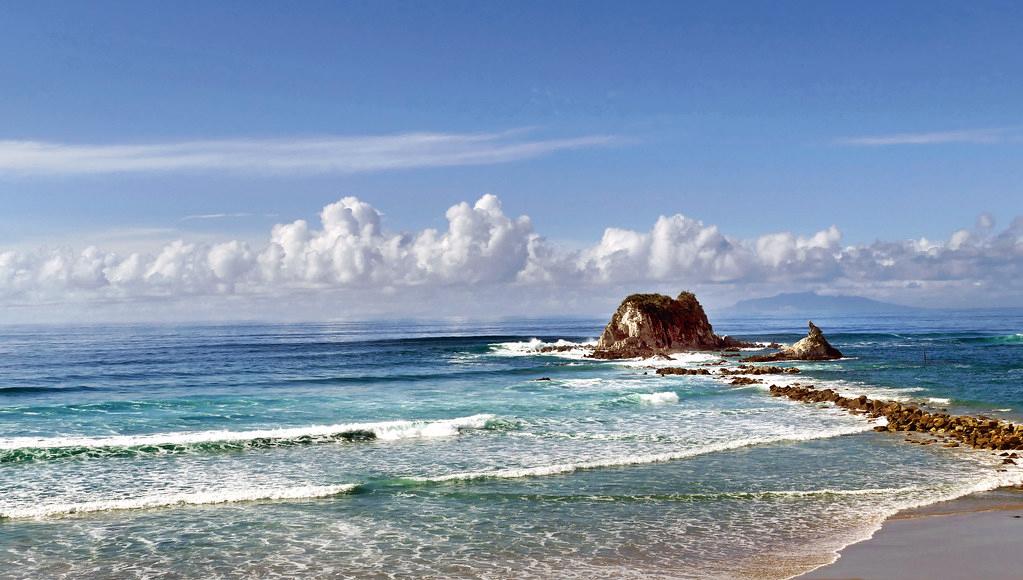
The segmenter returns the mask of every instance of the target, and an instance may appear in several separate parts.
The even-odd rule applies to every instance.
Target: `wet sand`
[[[1023,577],[1023,491],[1008,488],[974,495],[901,513],[888,520],[871,539],[846,547],[837,562],[797,577],[800,580],[956,580],[960,579],[1017,580]]]

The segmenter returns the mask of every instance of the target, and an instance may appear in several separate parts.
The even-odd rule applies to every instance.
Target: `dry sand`
[[[1023,492],[1017,489],[1001,489],[901,513],[885,522],[882,528],[871,539],[846,547],[835,563],[797,577],[801,580],[957,580],[961,579],[1010,580],[1023,579]]]

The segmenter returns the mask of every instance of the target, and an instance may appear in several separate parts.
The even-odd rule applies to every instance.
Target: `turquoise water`
[[[538,354],[537,346],[559,340],[582,344],[598,336],[602,320],[467,324],[398,323],[275,325],[8,327],[0,329],[0,576],[13,578],[414,577],[784,577],[829,561],[840,547],[869,535],[883,518],[900,509],[1023,480],[988,453],[907,444],[895,435],[875,433],[865,417],[769,397],[764,384],[737,388],[711,376],[657,377],[647,361],[606,362],[586,359],[581,349],[555,354]],[[847,359],[825,363],[793,363],[803,374],[769,378],[775,382],[808,382],[841,390],[1014,419],[1023,407],[1023,314],[973,312],[935,316],[816,320]],[[792,342],[805,332],[805,320],[717,319],[716,330],[752,340]],[[719,353],[694,353],[667,364],[693,366],[720,360]]]

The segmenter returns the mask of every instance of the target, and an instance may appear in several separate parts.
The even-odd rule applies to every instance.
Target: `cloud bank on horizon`
[[[228,295],[236,300],[312,295],[345,290],[366,299],[387,301],[389,295],[420,296],[426,303],[458,295],[511,291],[520,296],[550,296],[553,289],[576,296],[617,289],[641,290],[656,287],[728,288],[733,295],[747,289],[789,289],[796,287],[850,292],[936,306],[992,303],[1023,291],[1023,216],[999,232],[989,214],[981,214],[973,228],[954,231],[946,240],[877,241],[868,245],[843,245],[841,231],[834,225],[806,237],[783,231],[748,239],[730,237],[715,226],[680,214],[659,217],[648,232],[608,227],[599,241],[581,249],[567,249],[536,233],[528,216],[506,216],[497,196],[485,194],[472,204],[464,201],[446,210],[447,230],[388,232],[378,209],[356,197],[345,197],[322,208],[319,225],[302,220],[274,225],[265,244],[258,247],[236,240],[210,244],[177,239],[156,252],[115,253],[93,246],[80,249],[0,250],[0,305],[67,304],[87,305],[120,301],[163,301]],[[459,304],[435,304],[434,312],[459,313]]]

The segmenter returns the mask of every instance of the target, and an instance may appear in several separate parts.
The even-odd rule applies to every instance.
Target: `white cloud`
[[[581,249],[567,249],[551,243],[534,231],[530,218],[506,216],[496,195],[483,195],[473,204],[462,202],[446,210],[447,228],[405,232],[388,231],[380,211],[356,197],[346,197],[321,209],[318,225],[301,220],[274,225],[266,242],[254,245],[236,240],[217,243],[177,240],[154,251],[110,252],[91,245],[81,250],[0,251],[0,306],[61,303],[85,305],[112,300],[171,300],[194,296],[226,297],[253,304],[276,296],[279,310],[340,292],[364,302],[400,303],[421,313],[441,306],[448,312],[466,310],[500,294],[517,298],[493,307],[526,314],[534,304],[549,309],[553,295],[583,309],[588,296],[613,296],[618,289],[632,290],[691,287],[727,289],[733,296],[744,288],[761,291],[797,286],[889,297],[894,293],[936,301],[1017,300],[1023,295],[1023,218],[1018,218],[1002,231],[995,231],[992,216],[981,215],[973,229],[957,230],[944,241],[921,239],[842,246],[842,234],[835,225],[805,236],[783,231],[749,239],[730,237],[716,227],[680,214],[659,217],[647,232],[608,227],[599,241]]]
[[[140,144],[79,144],[12,140],[0,141],[0,174],[87,174],[143,172],[202,171],[208,170],[264,173],[353,173],[428,167],[497,164],[537,157],[558,151],[606,145],[613,141],[613,137],[596,135],[551,139],[527,138],[527,131],[516,130],[496,133],[411,133],[390,135],[311,138],[214,140]],[[223,216],[192,216],[202,218]]]
[[[1010,128],[995,128],[993,129],[978,129],[915,133],[902,133],[882,135],[850,137],[838,139],[837,143],[841,145],[862,146],[920,145],[945,144],[954,143],[987,144],[1000,142],[1010,137]]]

